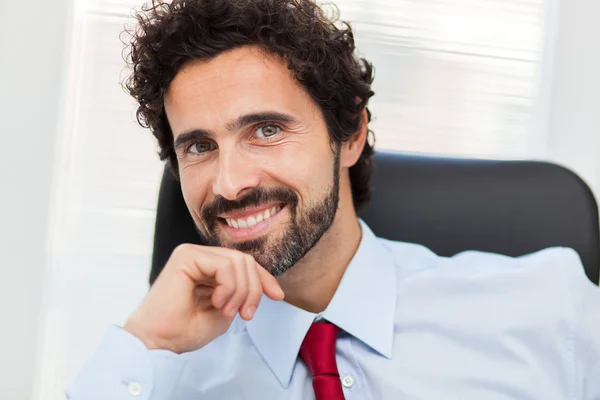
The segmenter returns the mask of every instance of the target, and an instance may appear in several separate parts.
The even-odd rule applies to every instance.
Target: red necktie
[[[303,360],[313,375],[313,384],[316,400],[344,400],[344,396],[335,356],[335,348],[337,335],[340,329],[336,326],[326,322],[314,322],[310,328],[300,348],[300,355]]]

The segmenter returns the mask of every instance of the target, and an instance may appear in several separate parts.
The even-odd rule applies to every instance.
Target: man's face
[[[317,104],[294,78],[286,63],[253,47],[244,47],[223,54],[210,61],[192,62],[182,68],[171,84],[165,102],[168,119],[173,132],[184,198],[199,231],[210,244],[238,249],[254,256],[258,263],[277,276],[288,270],[312,248],[331,225],[337,209],[339,189],[339,149],[332,148],[324,118]]]

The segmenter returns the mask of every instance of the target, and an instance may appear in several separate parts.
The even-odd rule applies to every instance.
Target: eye
[[[269,138],[275,135],[281,131],[280,127],[276,125],[265,125],[256,129],[255,133],[255,137],[260,139]]]
[[[215,145],[213,143],[205,142],[196,142],[198,143],[194,143],[189,147],[188,152],[194,154],[202,154],[215,149]]]

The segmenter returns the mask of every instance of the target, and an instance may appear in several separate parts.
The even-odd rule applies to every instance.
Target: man
[[[372,68],[367,61],[356,58],[351,28],[330,20],[311,0],[176,0],[169,4],[158,3],[138,14],[139,29],[132,36],[131,57],[134,71],[126,86],[139,103],[138,118],[159,139],[161,157],[171,163],[179,177],[185,201],[199,231],[212,246],[182,245],[175,250],[142,304],[122,328],[112,326],[67,393],[72,400],[270,399],[600,399],[600,291],[586,279],[578,257],[571,249],[555,248],[518,258],[469,251],[450,258],[439,257],[421,246],[376,238],[365,223],[357,219],[356,208],[368,200],[372,147],[367,140],[370,115],[366,107],[371,96]]]

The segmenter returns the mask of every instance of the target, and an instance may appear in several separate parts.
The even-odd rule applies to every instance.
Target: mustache
[[[210,227],[214,226],[214,222],[217,216],[221,214],[252,206],[257,206],[264,203],[271,202],[279,202],[286,203],[292,206],[291,209],[294,210],[298,202],[298,196],[292,189],[286,188],[255,188],[239,199],[233,200],[229,200],[218,194],[213,202],[203,207],[201,212],[203,220],[208,223]]]

